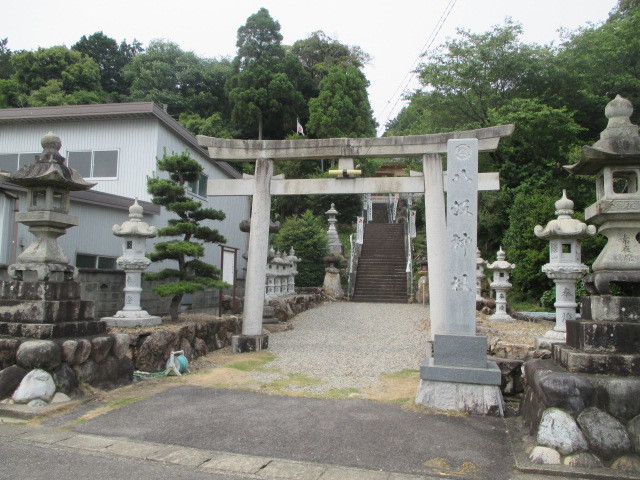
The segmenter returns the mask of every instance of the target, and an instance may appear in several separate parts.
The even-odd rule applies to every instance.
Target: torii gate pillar
[[[252,218],[249,240],[248,255],[244,302],[242,335],[233,335],[232,340],[232,351],[237,353],[252,351],[257,351],[268,348],[268,335],[262,333],[262,324],[269,235],[271,200],[270,185],[273,172],[273,160],[259,156],[256,161],[255,169],[251,219]]]

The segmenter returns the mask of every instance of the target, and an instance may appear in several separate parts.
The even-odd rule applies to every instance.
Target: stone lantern
[[[545,337],[549,339],[556,339],[564,341],[566,337],[566,321],[576,319],[576,305],[575,299],[576,281],[588,272],[588,267],[581,263],[581,254],[580,239],[595,235],[596,231],[595,226],[587,225],[579,220],[572,218],[574,202],[566,197],[566,190],[563,190],[563,197],[555,203],[557,219],[550,221],[544,228],[538,224],[533,231],[538,238],[549,240],[550,245],[549,249],[550,261],[542,267],[542,271],[556,284],[556,301],[554,305],[556,309],[556,323],[554,329],[546,333]]]
[[[139,326],[156,325],[161,323],[161,317],[150,315],[140,307],[142,274],[152,262],[146,257],[146,239],[156,237],[156,228],[142,221],[143,215],[143,208],[138,204],[137,198],[129,209],[129,220],[120,225],[114,225],[112,230],[115,236],[122,237],[124,241],[123,254],[116,261],[117,265],[125,271],[125,286],[124,290],[125,306],[112,317],[102,318],[111,326],[132,327]]]
[[[66,229],[78,225],[78,217],[69,215],[70,203],[70,191],[78,191],[91,189],[96,184],[86,182],[78,172],[68,167],[59,152],[61,145],[60,138],[49,132],[40,140],[44,151],[36,157],[36,162],[26,165],[13,174],[1,173],[7,182],[27,188],[27,211],[16,213],[15,220],[27,226],[36,239],[18,256],[18,263],[8,266],[8,273],[13,279],[25,281],[70,281],[77,277],[77,269],[68,264],[69,259],[57,243],[56,239],[66,233]]]
[[[0,335],[33,339],[71,338],[103,334],[106,330],[106,323],[94,318],[94,301],[81,299],[81,286],[77,279],[77,268],[68,264],[68,258],[57,242],[57,238],[65,234],[67,229],[78,224],[78,218],[69,214],[70,206],[70,192],[91,189],[95,184],[86,182],[78,172],[68,167],[59,152],[62,145],[60,138],[50,132],[41,138],[43,152],[36,156],[36,162],[24,166],[14,173],[0,172],[6,182],[27,188],[27,211],[16,213],[15,220],[27,226],[36,239],[18,256],[17,263],[8,266],[8,273],[14,279],[1,282],[0,287],[7,297],[0,299]]]
[[[585,278],[585,285],[591,294],[612,295],[609,282],[623,282],[634,286],[629,294],[640,297],[640,244],[637,239],[640,219],[640,192],[638,188],[640,176],[640,138],[638,134],[638,127],[629,121],[634,108],[629,101],[619,95],[606,106],[605,115],[609,119],[607,127],[600,135],[600,140],[590,147],[584,147],[581,159],[575,164],[566,167],[572,174],[585,175],[596,175],[596,203],[588,207],[585,212],[585,219],[599,226],[599,233],[607,237],[607,243],[592,266],[593,274]]]
[[[496,312],[487,320],[494,321],[511,322],[516,321],[507,313],[506,304],[506,292],[512,286],[509,282],[509,272],[515,268],[515,264],[511,264],[505,260],[505,253],[501,247],[497,253],[497,260],[486,267],[493,270],[493,280],[490,284],[490,287],[495,290]]]
[[[328,216],[329,227],[327,233],[329,250],[331,254],[338,255],[342,255],[343,251],[343,246],[341,242],[335,225],[337,222],[336,216],[339,212],[335,208],[335,204],[331,203],[331,208],[324,213]]]
[[[295,255],[295,251],[293,247],[290,247],[289,255],[285,258],[290,264],[289,274],[288,279],[288,286],[287,293],[291,294],[295,294],[295,277],[297,274],[297,264],[302,260]]]
[[[484,267],[489,263],[481,257],[481,252],[477,247],[476,264],[476,301],[483,301],[482,294],[482,281],[484,278]]]

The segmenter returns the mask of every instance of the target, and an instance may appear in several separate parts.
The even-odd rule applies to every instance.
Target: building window
[[[35,163],[35,156],[40,154],[40,152],[30,152],[28,153],[0,153],[0,170],[2,170],[13,173],[17,171],[20,168],[30,163]]]
[[[76,268],[90,268],[107,269],[114,270],[117,268],[116,261],[116,257],[111,257],[88,254],[84,254],[76,253]]]
[[[193,193],[197,195],[202,197],[206,197],[207,193],[207,186],[208,176],[205,174],[201,174],[199,180],[188,183],[188,190]]]
[[[93,151],[67,151],[67,165],[79,172],[83,178],[113,178],[117,177],[118,169],[118,150],[97,150]]]

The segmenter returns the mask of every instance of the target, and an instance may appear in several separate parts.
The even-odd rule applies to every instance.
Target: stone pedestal
[[[605,373],[624,376],[631,375],[640,376],[640,297],[620,297],[605,295],[600,296],[596,295],[582,299],[582,319],[567,321],[567,336],[566,345],[554,346],[553,359],[570,372],[589,373]]]
[[[81,288],[79,282],[44,282],[2,281],[0,285],[0,335],[38,339],[46,339],[94,335],[106,332],[106,324],[93,318],[94,302],[80,299]]]
[[[448,145],[447,202],[447,222],[446,235],[448,248],[446,276],[439,281],[446,286],[446,312],[443,332],[434,333],[433,356],[424,359],[420,371],[421,380],[415,401],[426,406],[443,410],[456,410],[474,414],[492,414],[501,415],[503,411],[500,388],[501,372],[495,363],[487,361],[487,337],[476,333],[476,297],[475,280],[476,276],[477,184],[477,140],[449,140]]]

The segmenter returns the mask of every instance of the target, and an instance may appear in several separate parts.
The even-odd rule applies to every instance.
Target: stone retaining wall
[[[123,270],[88,269],[79,269],[78,280],[82,286],[81,295],[82,300],[94,301],[94,317],[98,319],[112,316],[124,306],[124,287],[125,275]],[[142,281],[141,307],[152,315],[163,316],[169,313],[170,297],[163,298],[154,294],[152,288],[162,282],[154,282]],[[182,300],[192,311],[211,310],[218,307],[219,290],[208,289],[186,297]],[[0,280],[10,280],[6,265],[0,265]],[[237,294],[242,297],[244,285],[240,279]]]
[[[33,370],[43,370],[51,375],[55,383],[55,390],[67,394],[74,394],[80,382],[99,388],[108,389],[131,382],[133,377],[133,363],[127,355],[131,338],[125,334],[115,333],[75,339],[35,340],[15,338],[0,338],[0,399],[11,396],[26,375]]]
[[[536,359],[525,363],[525,381],[527,386],[524,400],[521,406],[521,413],[529,434],[535,438],[536,446],[530,455],[533,463],[560,464],[586,468],[600,468],[605,467],[632,472],[640,472],[640,404],[636,392],[640,391],[640,378],[631,376],[625,377],[602,375],[569,373],[549,360]]]

